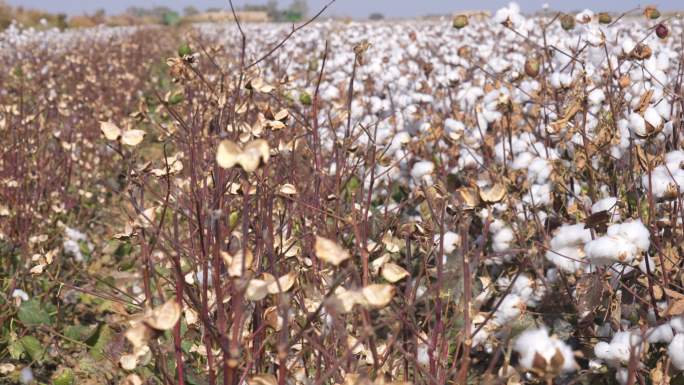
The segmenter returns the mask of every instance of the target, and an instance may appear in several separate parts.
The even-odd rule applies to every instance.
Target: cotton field
[[[320,15],[298,25],[271,23],[210,23],[168,27],[103,27],[79,30],[28,29],[14,23],[0,34],[0,138],[5,149],[0,156],[0,253],[2,260],[0,372],[9,383],[226,384],[272,385],[373,384],[678,384],[684,382],[684,187],[683,18],[648,6],[613,14],[598,9],[566,14],[545,8],[531,16],[512,3],[488,15],[464,14],[438,18],[382,21],[339,21]]]

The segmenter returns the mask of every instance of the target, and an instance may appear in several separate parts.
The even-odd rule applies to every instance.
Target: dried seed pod
[[[560,19],[561,25],[564,30],[569,31],[575,28],[575,19],[572,15],[566,14],[564,14]]]
[[[528,76],[533,78],[538,76],[540,71],[540,65],[539,60],[535,57],[534,56],[527,59],[524,65],[524,70],[527,76]]]
[[[612,22],[612,18],[610,14],[606,12],[602,12],[598,14],[598,19],[599,23],[604,24],[609,24]]]
[[[657,25],[655,29],[656,34],[660,39],[664,39],[668,37],[669,33],[668,27],[661,23]]]
[[[657,8],[653,6],[647,6],[644,10],[644,15],[648,18],[653,20],[658,19],[661,15]]]
[[[457,29],[461,29],[468,25],[469,20],[468,19],[467,15],[463,14],[460,14],[455,16],[452,22],[452,24],[453,28]]]

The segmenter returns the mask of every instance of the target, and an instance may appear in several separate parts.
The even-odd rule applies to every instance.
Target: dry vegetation
[[[681,18],[660,16],[655,8],[633,10],[621,15],[544,13],[527,19],[511,4],[484,21],[458,16],[451,20],[349,23],[315,21],[299,29],[277,24],[202,24],[181,28],[100,28],[69,32],[8,30],[0,35],[0,140],[4,149],[0,157],[0,381],[11,383],[96,384],[322,385],[327,384],[679,384],[684,382],[684,277],[682,254],[684,235],[682,122],[683,32]]]

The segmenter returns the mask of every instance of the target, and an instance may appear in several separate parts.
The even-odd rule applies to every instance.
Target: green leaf
[[[20,340],[14,340],[8,347],[8,351],[10,355],[10,357],[14,360],[19,360],[24,352],[24,348]]]
[[[108,326],[104,325],[100,325],[96,333],[91,336],[86,342],[90,347],[90,354],[94,359],[99,359],[103,358],[104,350],[112,335],[112,331]]]
[[[32,360],[37,361],[41,361],[45,353],[45,349],[39,340],[33,336],[29,335],[23,337],[19,340],[21,343],[25,351],[29,355]]]
[[[50,316],[47,311],[43,308],[38,300],[34,299],[27,301],[23,302],[20,307],[18,313],[18,317],[21,322],[26,326],[49,325],[51,324],[51,320]]]

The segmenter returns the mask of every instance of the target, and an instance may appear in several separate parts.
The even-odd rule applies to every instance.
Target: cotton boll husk
[[[585,246],[586,257],[594,264],[599,265],[609,265],[615,262],[630,263],[635,257],[637,253],[637,247],[633,244],[623,238],[616,236],[603,236],[589,242]]]
[[[673,338],[668,347],[668,355],[670,359],[673,366],[680,371],[684,371],[684,334],[680,333]]]

